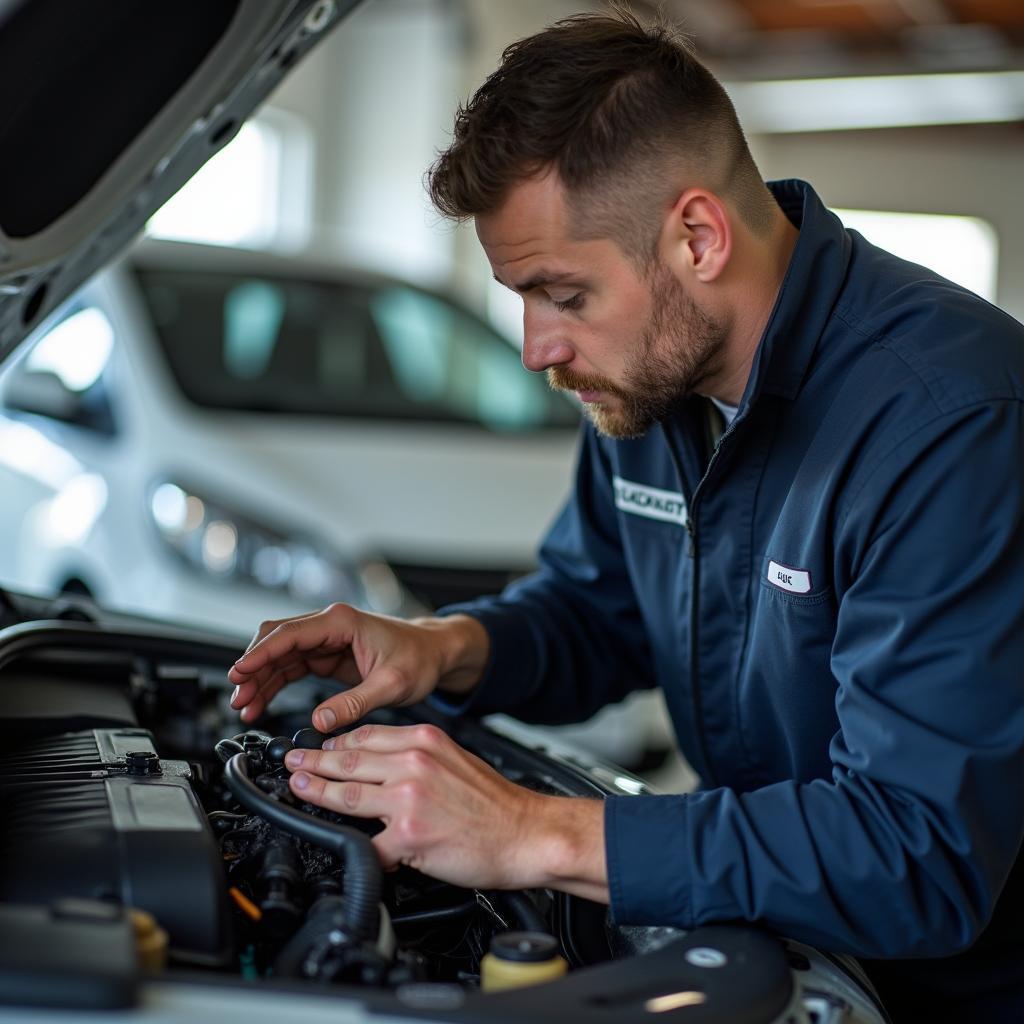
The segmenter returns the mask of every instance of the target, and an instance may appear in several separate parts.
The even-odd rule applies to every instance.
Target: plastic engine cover
[[[191,771],[187,762],[158,759],[150,732],[135,727],[71,732],[28,743],[0,756],[0,900],[11,903],[47,905],[68,897],[107,900],[149,911],[169,934],[171,951],[177,958],[201,964],[220,964],[228,958],[228,909],[219,849],[190,784]]]

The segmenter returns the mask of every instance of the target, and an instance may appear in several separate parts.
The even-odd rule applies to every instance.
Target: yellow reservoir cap
[[[135,932],[137,950],[140,968],[148,972],[162,971],[167,965],[168,935],[158,924],[155,918],[149,913],[140,909],[130,908],[130,916]]]
[[[559,954],[557,941],[550,935],[537,932],[507,932],[492,938],[490,951],[481,961],[481,987],[484,992],[493,992],[513,988],[533,985],[554,980],[566,974],[568,969],[567,963]]]

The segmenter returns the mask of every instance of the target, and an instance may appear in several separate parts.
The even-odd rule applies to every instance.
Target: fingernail
[[[322,749],[327,750],[335,750],[335,738],[332,737],[326,740],[322,745]]]
[[[304,773],[300,773],[292,777],[292,783],[294,787],[301,790],[307,788],[310,780],[308,775]]]
[[[330,708],[322,708],[318,713],[319,725],[320,731],[326,732],[335,727],[337,720],[335,713]]]
[[[230,702],[230,703],[233,708],[238,697],[240,686],[235,686]]]
[[[303,762],[303,751],[299,750],[292,750],[287,753],[285,757],[285,764],[289,767],[298,767]]]

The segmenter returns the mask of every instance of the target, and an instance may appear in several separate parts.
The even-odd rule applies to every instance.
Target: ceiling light
[[[752,134],[841,130],[951,124],[1009,122],[1024,119],[1024,71],[876,76],[725,83],[745,129]]]

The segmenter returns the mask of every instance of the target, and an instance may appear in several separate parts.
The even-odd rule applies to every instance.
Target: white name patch
[[[789,567],[770,560],[766,577],[769,582],[781,589],[794,593],[805,594],[811,592],[811,577],[809,571]]]
[[[669,491],[634,482],[615,476],[613,480],[616,507],[623,511],[653,519],[685,525],[687,518],[687,508],[682,493]]]

